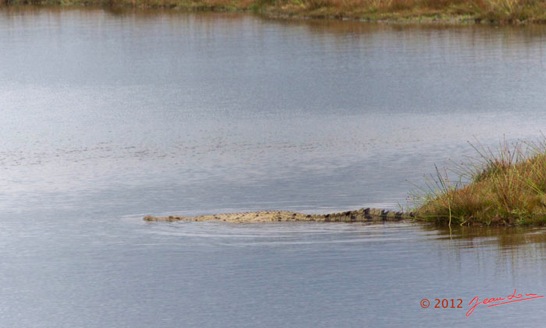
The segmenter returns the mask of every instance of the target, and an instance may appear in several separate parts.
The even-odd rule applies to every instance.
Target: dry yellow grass
[[[444,175],[439,174],[436,183],[437,188],[432,188],[431,192],[425,196],[424,202],[415,211],[415,216],[422,220],[432,221],[444,224],[475,225],[546,225],[546,145],[542,144],[528,144],[518,143],[512,146],[504,144],[496,155],[488,150],[480,151],[481,166],[471,166],[465,171],[471,174],[471,182],[465,186],[459,187],[450,183]]]

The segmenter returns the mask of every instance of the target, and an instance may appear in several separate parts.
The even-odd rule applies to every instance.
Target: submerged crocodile
[[[358,210],[324,214],[309,214],[287,211],[265,211],[234,213],[192,216],[156,216],[148,215],[144,217],[144,221],[164,221],[168,222],[181,221],[221,221],[235,223],[281,222],[311,221],[316,222],[370,222],[393,221],[399,221],[413,218],[415,214],[374,208],[363,208]]]

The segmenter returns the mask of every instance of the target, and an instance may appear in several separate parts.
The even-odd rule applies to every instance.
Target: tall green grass
[[[437,169],[435,178],[428,185],[428,189],[421,198],[413,212],[418,220],[435,222],[447,225],[500,225],[511,226],[546,225],[546,142],[531,143],[519,142],[511,144],[504,142],[496,151],[482,146],[474,146],[479,158],[472,163],[459,167],[454,170],[458,175],[456,182],[452,182],[446,173]]]

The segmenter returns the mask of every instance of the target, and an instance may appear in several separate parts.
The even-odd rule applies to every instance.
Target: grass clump
[[[414,211],[417,220],[434,222],[447,225],[496,225],[513,226],[546,225],[546,143],[524,143],[520,142],[510,145],[505,142],[496,153],[487,148],[481,147],[473,147],[478,151],[479,159],[476,163],[458,169],[459,181],[453,184],[446,173],[442,174],[440,170],[436,170],[436,177],[429,186],[430,191],[426,193],[419,205]],[[468,183],[461,183],[466,179]]]

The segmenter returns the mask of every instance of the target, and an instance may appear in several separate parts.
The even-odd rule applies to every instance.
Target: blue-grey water
[[[268,20],[250,15],[125,12],[11,8],[0,13],[0,327],[472,327],[508,325],[527,327],[546,317],[545,299],[479,308],[467,319],[468,302],[474,297],[506,297],[515,291],[545,295],[546,230],[441,230],[410,224],[287,224],[235,225],[215,223],[144,223],[144,214],[198,214],[264,209],[322,212],[376,206],[395,209],[408,206],[408,198],[426,186],[427,176],[435,173],[435,167],[455,165],[477,155],[470,144],[494,148],[504,141],[541,139],[546,121],[546,27],[402,26],[339,22],[301,22]],[[421,309],[422,298],[463,299],[463,309]]]

